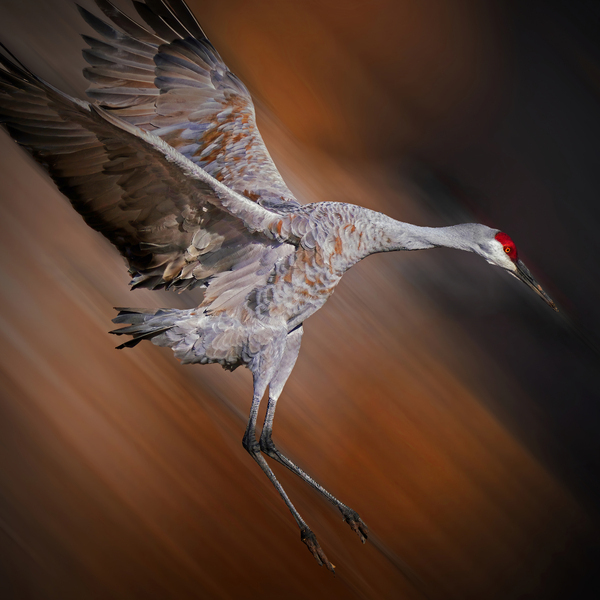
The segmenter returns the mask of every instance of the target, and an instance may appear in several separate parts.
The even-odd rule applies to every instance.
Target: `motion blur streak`
[[[598,102],[600,53],[592,32],[594,8],[571,2],[517,3],[456,0],[241,2],[189,2],[224,59],[255,93],[261,131],[288,184],[302,201],[335,200],[354,202],[421,225],[443,225],[477,219],[509,232],[545,288],[564,306],[560,316],[475,257],[452,251],[373,256],[350,270],[327,306],[308,321],[301,356],[281,399],[274,439],[301,465],[360,513],[380,543],[361,546],[321,499],[277,465],[273,467],[339,569],[336,577],[316,567],[275,491],[251,463],[240,442],[251,397],[248,372],[223,373],[218,367],[180,367],[168,351],[144,343],[133,351],[115,351],[110,335],[112,306],[192,306],[195,298],[142,291],[128,293],[126,271],[116,251],[87,227],[32,161],[1,134],[0,381],[0,554],[2,597],[35,599],[336,598],[429,598],[434,599],[583,598],[596,581],[593,568],[598,498],[598,375],[593,348],[599,341],[597,258],[600,116]],[[4,0],[0,9],[0,38],[27,66],[64,90],[83,96],[79,32],[87,30],[69,1]],[[414,584],[398,566],[404,562],[423,582]]]

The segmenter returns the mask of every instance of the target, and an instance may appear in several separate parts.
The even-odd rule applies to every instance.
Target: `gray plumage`
[[[47,171],[89,225],[107,237],[128,261],[132,287],[182,290],[200,286],[205,292],[200,306],[187,310],[122,309],[114,321],[123,326],[112,333],[130,337],[120,347],[131,347],[144,340],[170,348],[182,363],[218,363],[230,371],[243,364],[251,370],[254,380],[253,404],[243,443],[279,491],[299,525],[302,538],[320,564],[334,570],[314,536],[277,481],[261,452],[287,466],[333,503],[364,542],[368,530],[358,514],[331,495],[279,451],[270,439],[277,400],[294,366],[300,347],[303,321],[324,304],[347,269],[366,256],[377,252],[422,249],[443,246],[474,252],[523,280],[553,306],[520,260],[510,237],[484,225],[466,224],[443,228],[424,228],[399,222],[359,206],[337,203],[299,204],[291,194],[273,163],[257,129],[252,101],[246,87],[230,72],[182,0],[147,0],[134,6],[147,26],[139,25],[106,0],[94,0],[110,24],[80,7],[81,15],[102,39],[84,36],[91,104],[64,94],[6,56],[0,54],[0,120],[11,134]],[[268,386],[269,394],[267,413],[260,439],[255,438],[258,406]]]

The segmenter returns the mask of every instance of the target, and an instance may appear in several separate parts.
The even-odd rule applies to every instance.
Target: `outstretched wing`
[[[120,31],[82,8],[78,8],[85,20],[104,40],[83,36],[90,47],[84,51],[84,57],[91,66],[84,70],[85,77],[92,82],[88,95],[121,118],[159,136],[189,159],[230,188],[263,205],[292,209],[298,205],[276,168],[256,127],[255,112],[250,94],[243,84],[227,67],[204,33],[194,17],[182,0],[149,0],[133,3],[149,30],[136,23],[107,0],[95,0],[96,4]]]
[[[0,119],[14,139],[29,150],[39,163],[45,166],[61,190],[92,227],[106,236],[128,260],[134,286],[185,289],[214,278],[227,280],[231,295],[235,290],[238,303],[255,286],[266,280],[275,262],[295,247],[284,242],[289,232],[291,215],[267,209],[229,189],[157,137],[123,121],[101,109],[65,95],[0,54],[0,114]]]

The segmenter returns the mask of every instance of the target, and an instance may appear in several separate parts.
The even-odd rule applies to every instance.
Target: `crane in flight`
[[[122,308],[113,322],[125,325],[111,333],[130,337],[119,348],[132,347],[145,340],[171,348],[181,363],[218,363],[230,371],[244,364],[253,375],[253,400],[242,444],[278,490],[301,530],[301,537],[319,564],[334,570],[315,537],[284,491],[264,457],[272,458],[294,472],[333,504],[364,543],[368,529],[357,513],[341,502],[278,450],[271,437],[276,404],[298,357],[305,319],[324,305],[347,269],[369,255],[381,252],[448,247],[472,252],[521,280],[556,310],[555,305],[525,267],[510,236],[498,230],[472,223],[438,228],[421,227],[398,221],[360,206],[330,202],[300,205],[280,176],[257,129],[252,99],[244,84],[231,73],[183,0],[147,0],[133,3],[144,25],[140,25],[107,0],[94,0],[106,21],[79,7],[81,15],[100,37],[82,36],[89,47],[84,52],[90,102],[71,97],[34,75],[7,51],[0,55],[0,123],[45,169],[86,222],[114,244],[129,264],[132,287],[181,291],[199,287],[203,292],[201,304],[191,310]],[[267,412],[259,438],[256,431],[259,405],[268,387]]]

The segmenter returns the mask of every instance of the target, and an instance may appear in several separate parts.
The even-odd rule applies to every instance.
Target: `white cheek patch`
[[[507,270],[512,273],[517,271],[516,265],[507,254],[504,250],[503,246],[499,241],[494,241],[490,246],[490,257],[486,259],[488,263],[498,266]]]

